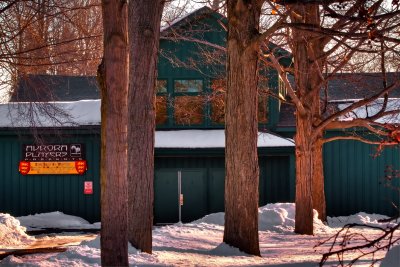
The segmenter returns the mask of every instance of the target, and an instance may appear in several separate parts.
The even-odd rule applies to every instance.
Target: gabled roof
[[[341,73],[334,75],[328,82],[327,92],[328,110],[337,109],[339,103],[352,102],[359,99],[370,97],[382,90],[383,86],[382,73]],[[295,127],[295,108],[292,104],[282,103],[279,116],[278,127]],[[388,86],[400,79],[400,73],[396,72],[386,73]],[[400,86],[398,86],[389,93],[389,98],[400,98]],[[294,76],[288,76],[290,83],[294,86]],[[324,92],[321,92],[321,100],[325,97]]]
[[[168,25],[164,27],[161,28],[161,36],[165,36],[169,34],[172,30],[176,30],[180,28],[183,28],[193,22],[197,22],[205,18],[213,18],[217,20],[224,21],[226,22],[226,17],[210,8],[206,6],[203,6],[203,7],[193,11],[179,18],[178,18]]]
[[[13,91],[11,97],[10,102],[39,102],[62,101],[76,101],[86,99],[100,99],[100,91],[97,85],[96,77],[92,76],[73,76],[51,75],[27,75],[20,78],[16,87]]]
[[[331,101],[349,99],[360,99],[372,96],[378,92],[383,89],[383,78],[382,73],[342,73],[334,76],[328,83],[328,100]],[[400,73],[391,72],[386,74],[388,86],[396,81],[400,79]],[[389,97],[394,98],[400,98],[400,86],[398,86],[389,93]]]

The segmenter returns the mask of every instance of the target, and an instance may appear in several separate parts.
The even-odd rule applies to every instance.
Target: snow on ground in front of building
[[[345,217],[329,218],[330,226],[324,225],[314,212],[314,226],[315,236],[299,235],[293,233],[295,212],[295,205],[291,203],[277,203],[267,205],[259,209],[259,228],[260,248],[262,257],[254,257],[244,253],[222,242],[224,218],[223,212],[208,215],[191,223],[184,224],[180,223],[161,227],[155,227],[153,231],[153,254],[151,255],[141,252],[132,247],[129,248],[129,261],[132,266],[286,266],[301,267],[308,266],[317,266],[322,254],[328,250],[328,245],[314,248],[315,245],[333,235],[347,222],[365,222],[386,227],[387,224],[378,222],[378,220],[386,217],[381,215],[361,213]],[[91,241],[84,241],[80,245],[70,246],[66,252],[46,254],[38,254],[21,257],[10,256],[0,262],[0,265],[49,266],[100,266],[100,236]],[[24,220],[24,223],[38,226],[39,221],[46,217],[54,221],[53,225],[47,222],[46,226],[69,226],[73,224],[75,228],[86,225],[86,221],[73,216],[53,212],[49,214],[40,214],[28,216],[29,220]],[[392,263],[398,262],[400,250],[398,245],[388,253],[383,266],[398,266]],[[360,231],[371,238],[375,237],[380,232],[367,228],[359,228],[355,231]],[[326,266],[336,266],[338,263],[335,258],[330,258]],[[370,262],[366,259],[359,262],[354,266],[369,266]],[[383,251],[375,255],[379,258],[383,258],[387,252]],[[16,228],[16,235],[27,236],[20,232],[20,228]],[[355,254],[348,254],[345,259],[350,260]],[[5,241],[0,239],[0,244]],[[41,218],[36,220],[35,216]]]
[[[100,229],[100,223],[91,224],[87,221],[82,218],[75,216],[67,215],[61,212],[57,211],[56,212],[44,213],[32,215],[17,217],[23,227],[24,226],[29,230],[39,229],[44,228],[50,228],[71,229]]]
[[[11,248],[23,244],[28,244],[34,241],[36,239],[29,236],[25,233],[26,229],[25,227],[21,226],[19,221],[15,218],[7,214],[0,213],[0,249],[4,249]]]

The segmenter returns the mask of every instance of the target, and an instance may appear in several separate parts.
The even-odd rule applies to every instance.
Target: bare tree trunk
[[[320,109],[319,96],[322,78],[320,73],[323,66],[323,45],[321,41],[321,36],[315,33],[294,28],[292,41],[293,51],[296,59],[294,63],[297,94],[304,107],[303,111],[298,110],[296,118],[296,199],[295,233],[303,234],[313,234],[313,208],[316,203],[313,203],[313,193],[317,191],[313,188],[313,183],[317,185],[323,177],[322,172],[322,153],[322,146],[321,153],[313,154],[319,151],[320,134],[315,133],[314,125],[320,118]],[[291,15],[291,20],[296,23],[305,23],[318,26],[320,25],[320,17],[318,4],[296,4]],[[319,201],[316,195],[316,201]]]
[[[314,175],[313,173],[312,191],[313,207],[318,213],[318,218],[323,221],[327,221],[326,208],[326,204],[324,188],[324,182],[323,159],[323,144],[322,135],[319,135],[316,140],[313,147],[313,169]]]
[[[295,232],[302,234],[313,234],[313,214],[312,191],[313,164],[312,141],[310,137],[312,133],[312,126],[310,113],[305,116],[296,116],[296,135],[295,139],[296,147],[296,195],[295,200],[296,204],[295,223]]]
[[[128,266],[127,214],[127,148],[126,144],[127,130],[127,107],[128,75],[127,14],[127,3],[123,0],[103,0],[104,50],[103,62],[99,67],[98,77],[102,94],[101,117],[102,121],[101,130],[101,261],[103,266]]]
[[[225,218],[224,241],[228,244],[234,246],[247,253],[260,256],[258,230],[258,184],[259,174],[257,150],[257,136],[258,132],[257,115],[257,89],[258,71],[257,67],[259,46],[258,35],[259,21],[262,1],[227,1],[228,17],[227,68],[227,84],[225,126],[226,139],[225,164],[226,169],[225,184]]]
[[[148,253],[152,252],[153,199],[154,197],[153,187],[154,177],[154,141],[155,119],[155,86],[157,65],[161,16],[164,4],[164,0],[148,1],[136,1],[129,2],[129,29],[130,51],[130,82],[128,96],[128,111],[129,115],[128,122],[128,157],[129,163],[128,172],[129,194],[129,214],[128,237],[130,243],[136,248]]]

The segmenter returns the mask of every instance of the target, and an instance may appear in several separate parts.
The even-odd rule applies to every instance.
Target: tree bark
[[[260,255],[258,229],[258,192],[259,174],[257,148],[258,125],[257,120],[257,89],[258,71],[257,67],[258,61],[259,42],[258,37],[259,21],[262,1],[250,1],[235,0],[227,1],[228,17],[227,70],[227,84],[225,124],[226,139],[225,164],[226,169],[225,184],[225,217],[224,242],[252,255]]]
[[[323,144],[322,135],[318,135],[313,147],[313,170],[314,170],[312,186],[312,191],[313,207],[318,213],[318,218],[325,222],[327,221],[326,208],[326,204],[324,188],[324,181],[323,158]]]
[[[320,120],[320,91],[322,79],[321,72],[323,65],[323,45],[321,41],[322,37],[315,33],[297,29],[293,29],[293,38],[292,40],[293,52],[295,58],[294,65],[297,96],[304,107],[303,111],[298,110],[296,116],[296,134],[295,138],[296,144],[296,201],[295,232],[302,234],[313,234],[313,209],[316,203],[312,203],[314,199],[317,203],[320,199],[312,185],[320,185],[322,172],[322,144],[318,144],[321,138],[320,133],[315,132],[314,124]],[[320,26],[320,16],[318,4],[295,4],[291,16],[291,21],[299,23],[305,23],[316,26]]]
[[[129,3],[129,29],[130,51],[130,82],[128,96],[128,157],[129,163],[128,172],[129,194],[129,215],[128,238],[130,243],[136,248],[148,253],[152,252],[153,199],[154,197],[153,187],[154,177],[154,142],[155,120],[155,88],[157,65],[161,16],[164,4],[164,0],[148,1],[140,1],[136,0]]]
[[[128,75],[127,18],[127,3],[123,0],[102,0],[104,33],[104,54],[102,63],[99,67],[98,78],[100,85],[102,98],[101,113],[101,196],[101,262],[103,266],[128,266],[127,214],[127,149],[126,145],[127,129],[127,107]]]

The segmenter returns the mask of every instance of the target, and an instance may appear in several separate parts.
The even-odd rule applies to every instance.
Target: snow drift
[[[21,226],[19,221],[13,217],[7,214],[0,213],[0,248],[6,249],[16,245],[25,244],[33,242],[36,238],[31,237],[26,234],[26,228]]]

